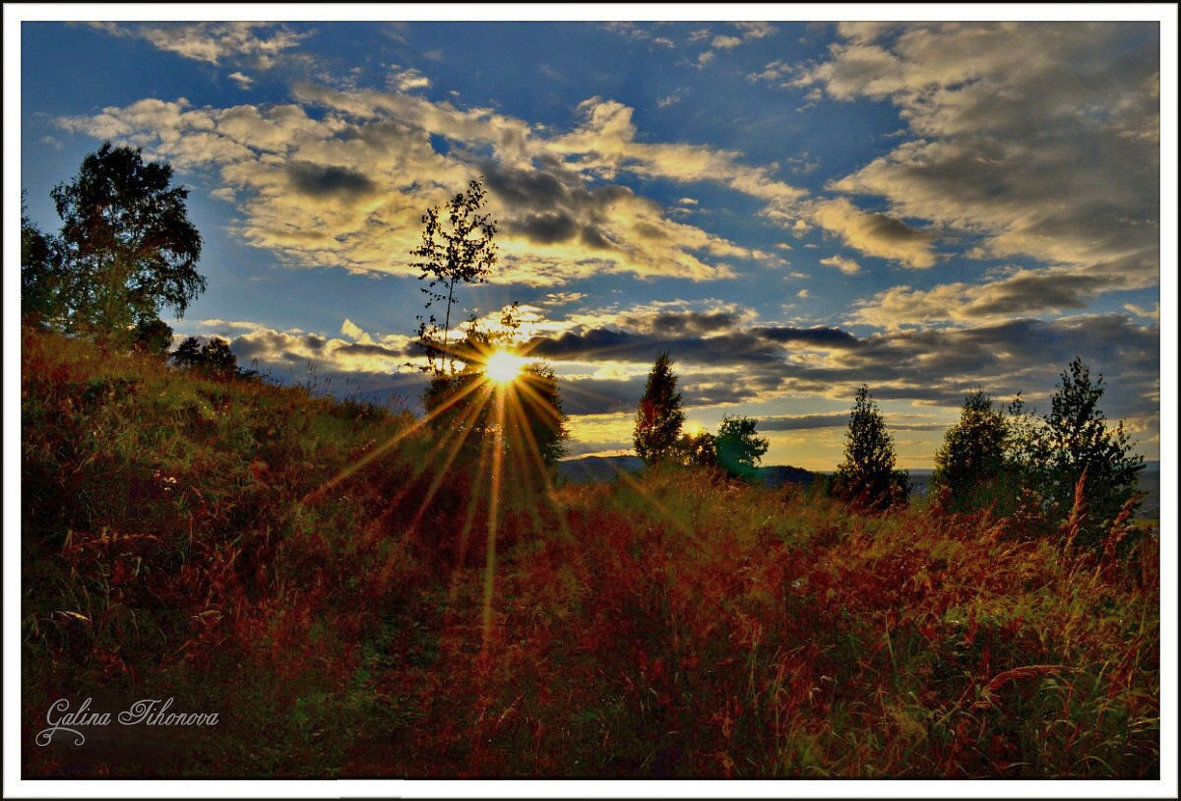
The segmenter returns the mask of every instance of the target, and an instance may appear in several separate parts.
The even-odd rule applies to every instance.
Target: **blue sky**
[[[859,23],[725,20],[725,8],[701,6],[694,22],[37,22],[20,24],[20,179],[32,218],[48,231],[59,226],[48,192],[107,138],[173,164],[205,242],[201,265],[209,288],[173,326],[178,336],[224,336],[240,358],[283,380],[330,379],[333,391],[415,399],[422,377],[407,363],[422,299],[408,253],[419,239],[421,214],[482,175],[499,228],[500,260],[486,284],[462,291],[464,311],[489,316],[516,300],[525,310],[527,345],[556,369],[571,422],[574,454],[629,450],[632,419],[647,371],[660,350],[671,351],[693,425],[713,428],[725,414],[755,416],[773,445],[764,461],[830,470],[839,461],[852,395],[865,382],[885,412],[903,467],[928,467],[965,394],[979,388],[1006,402],[1018,392],[1044,412],[1058,376],[1076,354],[1105,376],[1107,416],[1124,421],[1147,458],[1160,458],[1162,239],[1175,258],[1175,233],[1162,232],[1162,202],[1175,212],[1175,186],[1162,185],[1162,134],[1175,137],[1175,83],[1175,49],[1163,71],[1161,26],[1157,22]]]

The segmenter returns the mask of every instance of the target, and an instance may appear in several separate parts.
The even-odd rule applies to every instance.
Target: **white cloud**
[[[821,264],[834,267],[841,271],[843,274],[850,275],[858,274],[861,270],[860,266],[856,261],[839,256],[834,256],[820,260]]]

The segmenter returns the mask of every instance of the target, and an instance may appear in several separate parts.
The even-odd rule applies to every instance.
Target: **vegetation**
[[[886,430],[884,418],[869,392],[868,387],[864,385],[857,390],[846,437],[845,457],[834,478],[833,485],[836,493],[859,508],[882,510],[907,499],[908,481],[906,472],[895,470],[895,453],[892,438]]]
[[[944,502],[957,511],[979,508],[1005,495],[1002,488],[1021,467],[1013,455],[1013,433],[1008,419],[1002,410],[996,409],[990,397],[980,390],[966,396],[959,421],[947,431],[942,445],[935,455],[935,471],[932,478],[932,489],[945,494]]]
[[[1144,468],[1144,459],[1132,451],[1130,439],[1121,421],[1113,431],[1108,426],[1098,404],[1104,390],[1101,376],[1092,384],[1088,367],[1076,357],[1061,375],[1057,391],[1051,400],[1051,410],[1035,433],[1032,442],[1032,464],[1034,484],[1040,489],[1051,508],[1061,517],[1074,509],[1076,496],[1080,493],[1087,503],[1078,536],[1080,545],[1095,546],[1102,544],[1105,534],[1126,507],[1129,514],[1138,501],[1135,492],[1138,472]]]
[[[757,471],[761,458],[767,451],[769,444],[768,439],[755,435],[757,421],[748,417],[725,416],[721,422],[716,440],[717,460],[721,467],[732,476],[748,479],[753,478]]]
[[[671,455],[680,438],[684,417],[682,406],[682,394],[677,389],[677,377],[672,370],[672,360],[667,352],[662,352],[658,356],[647,380],[645,391],[639,403],[634,428],[633,439],[636,454],[647,464],[651,465]]]
[[[422,290],[427,297],[427,317],[419,316],[419,337],[432,372],[456,372],[456,355],[448,350],[452,307],[455,302],[455,290],[458,285],[483,281],[497,260],[497,247],[494,241],[496,224],[484,209],[486,191],[479,180],[473,180],[466,191],[456,194],[447,205],[445,218],[441,218],[439,207],[429,208],[423,216],[422,244],[411,255],[418,260],[410,265],[421,271],[420,280],[429,280]],[[432,307],[440,302],[444,308],[444,317],[441,328]]]
[[[497,489],[488,448],[464,462],[447,460],[451,444],[413,417],[253,380],[175,369],[146,354],[115,354],[85,341],[27,328],[22,343],[23,772],[25,776],[444,777],[1158,777],[1160,770],[1159,554],[1155,537],[1139,539],[1117,557],[1102,549],[1073,549],[1052,519],[900,506],[887,515],[865,514],[828,495],[711,480],[706,473],[669,464],[614,484],[518,490],[512,471],[532,469],[506,453]],[[159,727],[133,749],[113,749],[90,727],[84,748],[59,735],[49,747],[30,747],[52,701],[65,697],[114,712],[130,699],[173,697],[183,709],[222,713],[215,731]],[[1121,520],[1105,536],[1120,538],[1130,521]]]
[[[1156,778],[1160,771],[1159,549],[1155,537],[1135,536],[1133,481],[1140,467],[1121,425],[1112,433],[1097,406],[1102,390],[1079,359],[1064,373],[1049,416],[1036,422],[1019,402],[1001,416],[983,394],[972,395],[940,452],[940,483],[955,503],[909,504],[882,415],[864,385],[857,393],[835,494],[791,488],[775,491],[718,476],[750,477],[769,446],[750,418],[726,417],[715,434],[682,435],[683,403],[668,352],[657,357],[637,413],[634,444],[650,469],[607,486],[559,486],[551,468],[563,452],[566,424],[554,371],[504,351],[515,331],[515,306],[492,332],[469,322],[459,343],[447,340],[455,288],[492,264],[494,224],[480,212],[480,185],[452,201],[450,235],[430,211],[421,255],[447,291],[441,342],[432,316],[420,331],[431,359],[424,417],[272,384],[240,369],[227,342],[186,339],[169,358],[156,310],[168,304],[180,311],[198,285],[182,247],[156,252],[85,203],[106,202],[90,175],[138,176],[159,189],[170,174],[106,146],[73,186],[56,190],[67,226],[59,240],[22,225],[22,770],[25,777],[1008,777]],[[132,748],[45,735],[46,712],[56,700],[94,698],[96,711],[117,712],[138,699],[166,697],[221,718],[215,730],[159,727]],[[972,476],[1019,475],[1011,508],[973,496]]]
[[[187,190],[173,185],[171,165],[143,162],[140,148],[114,147],[108,142],[84,159],[78,175],[71,182],[58,184],[51,193],[63,227],[56,238],[41,233],[24,214],[22,218],[22,312],[27,319],[61,330],[101,337],[119,346],[139,342],[158,353],[172,335],[158,315],[162,309],[170,309],[179,317],[206,286],[204,278],[195,270],[201,251],[201,237],[186,213]]]

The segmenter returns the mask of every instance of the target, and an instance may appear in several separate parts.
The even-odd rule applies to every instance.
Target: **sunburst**
[[[518,378],[525,363],[525,359],[508,351],[502,350],[497,350],[487,357],[484,364],[484,373],[491,380],[502,385],[511,383]]]

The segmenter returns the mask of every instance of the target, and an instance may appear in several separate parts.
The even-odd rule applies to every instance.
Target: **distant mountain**
[[[592,456],[564,460],[557,463],[558,474],[569,482],[579,484],[588,483],[609,482],[613,480],[621,473],[635,473],[642,469],[643,463],[638,457],[625,455],[608,457]]]
[[[771,488],[777,488],[789,484],[797,484],[806,487],[810,487],[818,474],[798,467],[777,465],[778,466],[766,466],[759,468],[757,476],[760,482],[765,486]]]
[[[565,460],[558,463],[558,473],[569,482],[579,484],[586,483],[609,482],[613,480],[621,473],[637,473],[643,468],[643,463],[638,457],[625,455],[608,457],[590,456]],[[789,483],[810,486],[815,477],[814,473],[800,468],[788,466],[767,466],[759,468],[757,478],[760,483],[771,488],[776,488]]]

